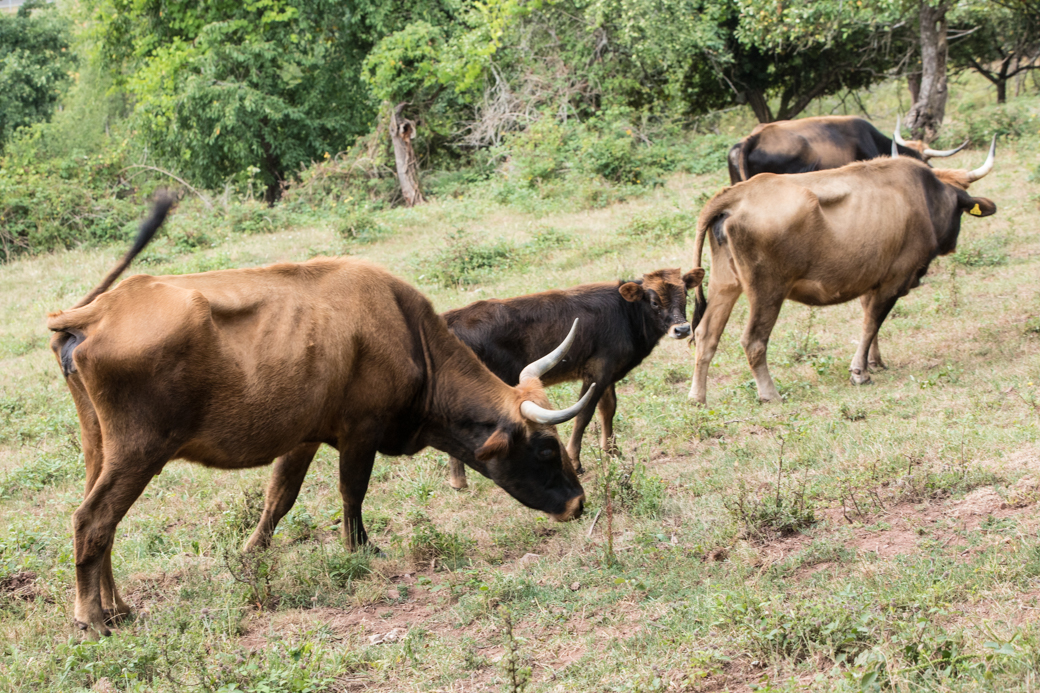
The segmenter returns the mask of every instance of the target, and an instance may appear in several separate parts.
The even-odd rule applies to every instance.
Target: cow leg
[[[617,454],[618,450],[613,429],[613,419],[616,412],[616,407],[617,403],[615,386],[612,382],[603,392],[598,404],[598,411],[602,426],[601,441],[601,447],[608,454]]]
[[[898,300],[899,295],[883,298],[876,294],[870,294],[865,306],[861,341],[850,366],[851,379],[853,383],[859,385],[868,384],[872,381],[868,372],[868,355],[876,343],[877,336],[881,325]]]
[[[276,460],[266,491],[264,510],[256,528],[246,544],[244,550],[266,549],[269,545],[277,524],[294,505],[309,467],[321,443],[306,443],[298,446]]]
[[[880,355],[877,334],[871,342],[868,354],[868,365],[870,370],[888,369]],[[864,295],[859,298],[865,314],[869,309],[869,295]]]
[[[83,503],[73,514],[74,547],[76,571],[76,597],[74,616],[76,626],[82,630],[92,628],[102,635],[111,635],[106,623],[108,618],[103,607],[102,592],[108,591],[114,608],[129,610],[117,597],[111,573],[111,551],[117,525],[153,477],[160,472],[168,456],[157,454],[142,455],[138,450],[133,454],[109,450],[105,456],[106,463]]]
[[[84,498],[88,497],[102,471],[104,458],[102,434],[96,411],[83,387],[78,375],[74,374],[67,378],[67,383],[72,394],[81,426],[81,444],[84,455],[86,474]],[[111,556],[112,546],[111,541],[106,549],[101,569],[100,590],[103,613],[109,622],[116,622],[130,613],[131,609],[122,599],[117,590],[112,571]]]
[[[462,490],[468,487],[466,476],[465,464],[456,458],[449,456],[449,482],[452,488],[456,490]]]
[[[755,378],[760,402],[780,401],[780,396],[768,371],[767,358],[768,341],[783,303],[784,295],[779,292],[761,292],[756,290],[754,294],[749,292],[749,319],[741,340],[749,365]]]
[[[362,521],[362,505],[369,483],[375,457],[375,449],[367,447],[359,450],[356,445],[340,445],[340,490],[343,502],[343,519],[342,526],[343,538],[346,548],[351,551],[355,551],[365,546],[368,542],[368,537]]]
[[[584,470],[580,460],[581,445],[584,432],[595,412],[600,396],[594,394],[574,419],[573,428],[566,449],[576,473],[583,474]],[[591,384],[595,382],[600,393],[604,392],[604,383],[609,382],[609,376],[602,374],[600,378],[592,379],[586,377],[582,384],[580,396],[584,396]]]
[[[706,386],[708,369],[715,353],[722,334],[735,304],[741,293],[741,285],[735,279],[731,282],[714,286],[709,283],[709,300],[704,314],[695,331],[695,369],[692,383],[688,398],[700,404],[706,404]],[[712,281],[716,278],[713,265]]]

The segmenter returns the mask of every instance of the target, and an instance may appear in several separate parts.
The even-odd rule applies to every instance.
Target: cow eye
[[[549,461],[553,458],[554,454],[552,448],[544,448],[538,452],[538,458],[542,461]]]

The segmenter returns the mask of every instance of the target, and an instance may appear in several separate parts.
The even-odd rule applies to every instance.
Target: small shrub
[[[617,503],[628,510],[633,516],[655,518],[659,516],[666,494],[666,484],[658,477],[648,474],[645,465],[636,464],[630,472],[622,472],[617,481],[614,499]]]
[[[712,173],[716,171],[726,169],[728,152],[734,143],[731,137],[723,135],[706,135],[698,138],[690,150],[683,156],[680,168],[689,173],[697,175]]]
[[[228,508],[222,513],[222,521],[217,533],[230,540],[236,541],[253,531],[257,524],[263,511],[265,499],[264,491],[257,487],[247,489],[231,501]]]
[[[436,528],[425,513],[417,511],[408,516],[414,528],[407,544],[407,549],[410,556],[416,563],[429,562],[436,559],[450,569],[455,570],[468,564],[467,552],[475,546],[475,541],[462,538],[454,533],[445,533]]]
[[[992,235],[967,244],[961,244],[951,258],[954,263],[969,268],[1002,266],[1007,264],[1009,258],[1005,250],[1007,239],[999,235]]]
[[[336,223],[337,232],[347,240],[361,244],[373,243],[387,235],[388,229],[378,218],[370,207],[361,205],[350,207],[345,213],[341,213]]]
[[[632,242],[643,242],[654,245],[679,242],[694,231],[696,226],[696,215],[684,212],[678,212],[662,215],[643,214],[636,217],[618,232]]]
[[[247,200],[229,206],[226,217],[232,232],[247,234],[270,233],[287,228],[290,224],[284,207],[278,206],[270,206],[254,200]]]
[[[522,258],[524,254],[521,249],[513,244],[504,241],[482,244],[475,241],[464,231],[460,229],[448,235],[444,248],[438,252],[427,262],[423,263],[427,277],[446,287],[458,287],[478,283],[495,271],[515,266]]]
[[[364,550],[351,552],[346,550],[340,545],[337,549],[326,555],[324,559],[326,572],[329,579],[336,587],[347,588],[351,587],[352,583],[368,575],[371,570],[372,551]]]

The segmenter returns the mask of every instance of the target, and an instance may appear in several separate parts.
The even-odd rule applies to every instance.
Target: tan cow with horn
[[[899,298],[918,285],[934,257],[954,252],[963,214],[988,217],[997,210],[992,200],[967,194],[968,186],[991,171],[995,155],[995,137],[985,164],[977,170],[932,169],[920,161],[904,156],[853,163],[838,169],[791,175],[762,174],[721,191],[707,204],[699,215],[694,264],[699,267],[706,234],[709,239],[712,259],[707,300],[698,286],[694,316],[696,350],[694,375],[689,399],[705,403],[708,368],[737,297],[747,292],[750,315],[741,341],[755,378],[760,400],[772,402],[781,398],[768,371],[766,355],[769,337],[784,301],[789,299],[813,306],[834,305],[860,297],[864,310],[862,337],[850,367],[853,383],[869,383],[868,364],[883,367],[876,340],[878,329]]]
[[[87,471],[86,497],[73,516],[76,580],[75,625],[108,635],[108,623],[130,612],[113,582],[111,555],[116,526],[153,477],[173,458],[223,469],[239,469],[275,463],[263,517],[248,546],[265,545],[279,519],[291,508],[312,458],[322,442],[339,449],[344,541],[353,550],[369,541],[362,520],[362,506],[376,453],[409,456],[430,445],[443,450],[491,479],[520,502],[564,522],[581,516],[585,495],[554,427],[582,410],[593,392],[565,411],[550,411],[539,377],[562,359],[574,333],[553,353],[531,365],[514,388],[500,381],[452,334],[426,298],[409,285],[373,264],[353,259],[318,258],[307,262],[177,276],[132,276],[110,291],[106,291],[160,226],[171,202],[161,201],[125,258],[77,307],[50,315],[51,343],[77,407]]]

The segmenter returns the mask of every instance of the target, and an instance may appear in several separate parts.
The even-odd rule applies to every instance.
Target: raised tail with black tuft
[[[150,215],[141,225],[137,236],[132,246],[121,260],[96,287],[77,303],[73,308],[77,308],[87,305],[101,294],[108,290],[118,277],[123,273],[133,260],[148,244],[162,225],[175,200],[173,196],[164,192],[157,196]]]

